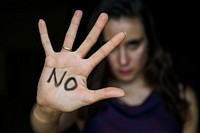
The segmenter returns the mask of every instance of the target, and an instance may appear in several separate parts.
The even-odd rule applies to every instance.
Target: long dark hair
[[[185,114],[188,107],[186,100],[180,98],[180,90],[179,86],[180,81],[177,76],[173,70],[173,64],[171,56],[160,44],[157,38],[153,20],[148,7],[142,0],[102,0],[101,2],[94,12],[91,18],[90,24],[91,23],[89,27],[91,27],[101,12],[105,12],[110,16],[108,17],[114,19],[118,19],[121,17],[135,17],[141,19],[143,23],[145,29],[149,44],[148,45],[148,58],[146,64],[144,68],[144,72],[147,83],[154,87],[155,91],[160,95],[167,107],[172,113],[176,118],[182,122],[184,122],[185,118]],[[93,89],[96,89],[104,87],[107,85],[107,81],[110,76],[109,68],[106,59],[99,64],[91,74],[88,79],[89,83],[88,86]],[[91,51],[92,52],[96,50],[103,44],[104,40],[102,34],[97,43]]]

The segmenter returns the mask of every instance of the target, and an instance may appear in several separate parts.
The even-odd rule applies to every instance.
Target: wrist
[[[36,104],[34,107],[33,113],[34,117],[36,117],[39,121],[44,123],[49,122],[47,123],[52,122],[59,120],[60,116],[61,116],[62,112],[56,111],[48,107],[39,105],[40,104]]]

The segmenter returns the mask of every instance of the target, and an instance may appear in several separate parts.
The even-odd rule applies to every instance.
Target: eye
[[[119,48],[117,47],[113,49],[110,53],[111,54],[116,54],[117,53]]]
[[[136,40],[132,41],[128,43],[127,44],[127,48],[130,49],[134,50],[135,49],[141,44],[141,40]]]

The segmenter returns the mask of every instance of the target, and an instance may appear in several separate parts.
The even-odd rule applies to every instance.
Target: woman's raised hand
[[[116,35],[93,54],[89,58],[85,59],[84,58],[91,48],[96,42],[98,38],[108,19],[107,14],[103,13],[101,14],[90,32],[86,38],[80,46],[76,51],[71,51],[77,32],[80,22],[82,15],[82,11],[77,10],[72,18],[71,23],[65,37],[64,43],[62,48],[60,52],[54,52],[48,34],[45,22],[42,20],[39,21],[39,30],[43,47],[45,52],[46,56],[44,67],[38,84],[37,99],[37,103],[41,106],[47,107],[55,111],[68,112],[75,110],[79,108],[93,103],[100,100],[113,97],[119,97],[124,96],[124,91],[120,89],[112,87],[103,88],[98,90],[89,90],[87,87],[87,77],[98,63],[105,57],[117,46],[122,42],[125,37],[125,33],[121,32]]]

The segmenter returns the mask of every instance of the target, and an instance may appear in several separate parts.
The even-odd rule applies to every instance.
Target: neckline
[[[132,116],[140,115],[141,113],[141,115],[155,108],[160,102],[161,101],[159,97],[156,93],[155,91],[152,91],[149,95],[144,101],[142,104],[133,106],[128,105],[124,104],[121,104],[119,101],[119,99],[115,98],[109,100],[109,103],[113,109],[114,108],[117,111],[125,115]]]

